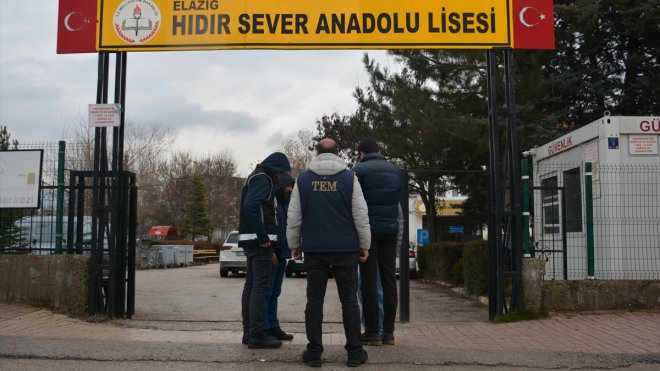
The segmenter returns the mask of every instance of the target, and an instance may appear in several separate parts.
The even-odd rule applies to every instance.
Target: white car
[[[238,246],[239,236],[238,231],[231,231],[227,237],[220,252],[219,261],[219,271],[221,277],[227,277],[230,270],[233,274],[237,274],[240,272],[246,272],[247,260],[244,253],[243,248]]]
[[[416,254],[413,247],[410,247],[408,256],[409,260],[409,275],[410,279],[416,279],[417,275],[417,271]],[[399,255],[397,250],[396,261],[396,270],[397,276],[399,273],[399,269],[400,264],[399,261]]]

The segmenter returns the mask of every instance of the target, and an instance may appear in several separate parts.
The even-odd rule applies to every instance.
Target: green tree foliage
[[[0,150],[8,150],[9,148],[9,141],[10,135],[7,130],[7,126],[0,126]]]
[[[514,51],[514,83],[519,147],[521,151],[546,142],[566,132],[590,123],[608,111],[613,115],[651,115],[660,113],[660,85],[658,81],[660,42],[660,0],[583,0],[577,1],[555,0],[556,51]],[[355,114],[346,117],[326,116],[316,125],[320,136],[333,136],[351,149],[341,153],[349,160],[355,160],[354,150],[361,137],[371,135],[384,144],[386,154],[408,170],[479,169],[488,165],[487,93],[485,57],[483,52],[430,50],[396,50],[388,52],[401,66],[400,71],[390,72],[381,68],[365,55],[364,64],[372,79],[368,88],[357,88],[355,93],[359,106]],[[486,220],[487,177],[479,174],[460,175],[412,171],[411,190],[420,195],[428,211],[430,226],[434,226],[434,197],[451,185],[470,198],[463,205],[467,223],[479,224]],[[502,72],[496,82],[499,106],[504,102]],[[434,232],[431,228],[431,240],[435,241]],[[500,139],[504,136],[500,126]]]
[[[12,143],[10,140],[11,135],[8,131],[6,126],[0,126],[0,150],[9,150],[10,148],[17,149],[18,145],[18,141],[16,140],[15,139]]]
[[[344,157],[353,162],[357,161],[357,146],[361,138],[371,135],[382,144],[384,154],[397,163],[410,174],[412,192],[419,194],[426,207],[430,228],[430,241],[436,241],[435,225],[436,213],[435,201],[438,195],[458,185],[462,180],[456,176],[456,170],[477,169],[487,160],[487,140],[485,102],[482,84],[483,76],[483,53],[447,51],[416,51],[390,51],[404,67],[401,71],[391,72],[382,68],[366,55],[363,62],[371,78],[369,88],[356,88],[355,95],[359,106],[357,111],[352,117],[327,116],[317,123],[318,137],[328,136],[338,140]]]
[[[184,207],[182,211],[182,218],[179,224],[179,229],[184,235],[191,234],[193,240],[200,235],[209,236],[213,231],[210,218],[207,212],[206,187],[200,176],[194,176],[189,181],[189,188],[187,194],[187,199]]]
[[[516,97],[518,109],[520,148],[527,149],[554,139],[563,132],[570,131],[596,120],[608,111],[613,115],[651,115],[660,113],[660,85],[658,81],[660,42],[660,0],[585,0],[577,1],[555,0],[555,23],[556,51],[515,51]]]

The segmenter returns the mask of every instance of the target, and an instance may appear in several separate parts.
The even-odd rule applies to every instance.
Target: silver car
[[[219,272],[221,277],[227,277],[229,272],[233,274],[237,274],[240,272],[246,272],[247,260],[244,253],[243,248],[238,246],[239,236],[238,231],[231,231],[227,237],[220,252],[219,261]]]

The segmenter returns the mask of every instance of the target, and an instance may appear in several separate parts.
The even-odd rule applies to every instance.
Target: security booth
[[[546,258],[546,279],[660,279],[660,170],[660,157],[658,147],[660,132],[660,116],[606,116],[523,154],[523,190],[530,190],[527,194],[530,198],[523,200],[523,213],[531,228],[523,230],[526,235],[525,255]]]

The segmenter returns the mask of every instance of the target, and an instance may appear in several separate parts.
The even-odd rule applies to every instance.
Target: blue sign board
[[[428,229],[417,229],[417,244],[420,245],[424,245],[429,244],[430,240],[430,237]]]
[[[619,138],[617,137],[612,137],[608,138],[608,149],[619,149]]]
[[[449,233],[452,234],[464,234],[464,226],[460,225],[450,225],[449,229]]]

